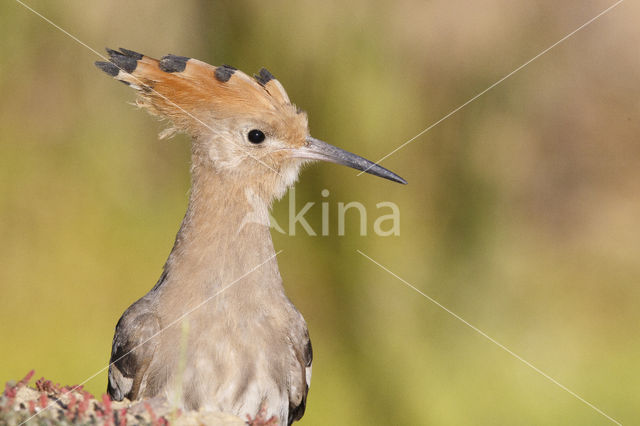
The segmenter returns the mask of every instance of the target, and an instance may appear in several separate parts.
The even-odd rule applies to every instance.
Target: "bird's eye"
[[[265,135],[262,131],[257,129],[252,129],[254,130],[250,130],[247,136],[249,141],[252,143],[257,144],[261,143],[265,140],[266,136]]]

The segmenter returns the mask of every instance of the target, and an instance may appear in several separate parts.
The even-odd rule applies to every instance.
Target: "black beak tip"
[[[386,178],[388,179],[394,181],[392,182],[401,183],[399,184],[407,185],[408,183],[406,180],[399,176],[394,174],[393,176]]]
[[[370,174],[376,176],[398,183],[405,185],[409,183],[403,178],[394,173],[389,170],[382,167],[378,165],[371,163],[372,165],[368,168],[361,168],[362,172]]]
[[[381,170],[376,170],[375,172],[371,172],[367,170],[367,173],[371,173],[372,174],[400,184],[407,185],[408,183],[405,179],[394,173],[389,170],[383,168],[379,166]]]

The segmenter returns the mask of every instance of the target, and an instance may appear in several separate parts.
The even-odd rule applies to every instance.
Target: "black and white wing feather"
[[[153,338],[160,330],[160,323],[158,318],[150,309],[149,303],[145,299],[141,299],[126,310],[117,324],[113,341],[108,378],[108,392],[112,399],[119,401],[125,398],[132,400],[138,399],[146,384],[144,382],[146,372],[153,358],[157,345]]]

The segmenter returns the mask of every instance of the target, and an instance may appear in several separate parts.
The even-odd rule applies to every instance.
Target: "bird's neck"
[[[259,297],[274,293],[283,293],[268,222],[269,200],[265,200],[258,187],[251,187],[242,177],[220,172],[210,167],[195,165],[192,169],[192,185],[188,208],[176,238],[174,246],[165,266],[163,277],[154,289],[172,298],[179,297],[186,299],[190,297],[196,301],[231,285],[233,289],[225,290],[225,298],[233,295]]]

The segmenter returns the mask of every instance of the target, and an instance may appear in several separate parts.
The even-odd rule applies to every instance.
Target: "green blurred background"
[[[306,217],[317,231],[321,228],[320,201],[330,202],[331,237],[309,236],[299,226],[295,236],[273,234],[287,293],[307,319],[315,350],[314,373],[304,424],[437,424],[611,424],[608,420],[407,287],[356,252],[360,249],[624,424],[639,423],[640,377],[640,57],[639,4],[627,1],[383,162],[410,182],[405,187],[330,164],[307,167],[297,187],[296,203],[317,202]],[[123,310],[156,282],[184,212],[189,184],[188,138],[157,141],[162,124],[126,103],[135,99],[132,90],[107,78],[92,65],[99,57],[12,0],[0,4],[2,57],[0,64],[0,241],[0,381],[19,378],[34,367],[37,375],[69,385],[83,381],[108,363],[113,328]],[[128,1],[29,1],[30,5],[95,49],[120,46],[158,57],[171,53],[198,58],[213,64],[229,63],[251,74],[264,65],[280,79],[294,102],[308,111],[313,135],[375,161],[609,6],[613,1],[415,1]],[[371,233],[379,201],[393,201],[401,208],[401,236],[380,238]],[[337,202],[360,201],[367,207],[370,236],[360,237],[357,215],[348,216],[346,236],[336,236]],[[105,392],[105,371],[85,385],[95,395]],[[273,211],[281,226],[287,226],[287,197]]]

